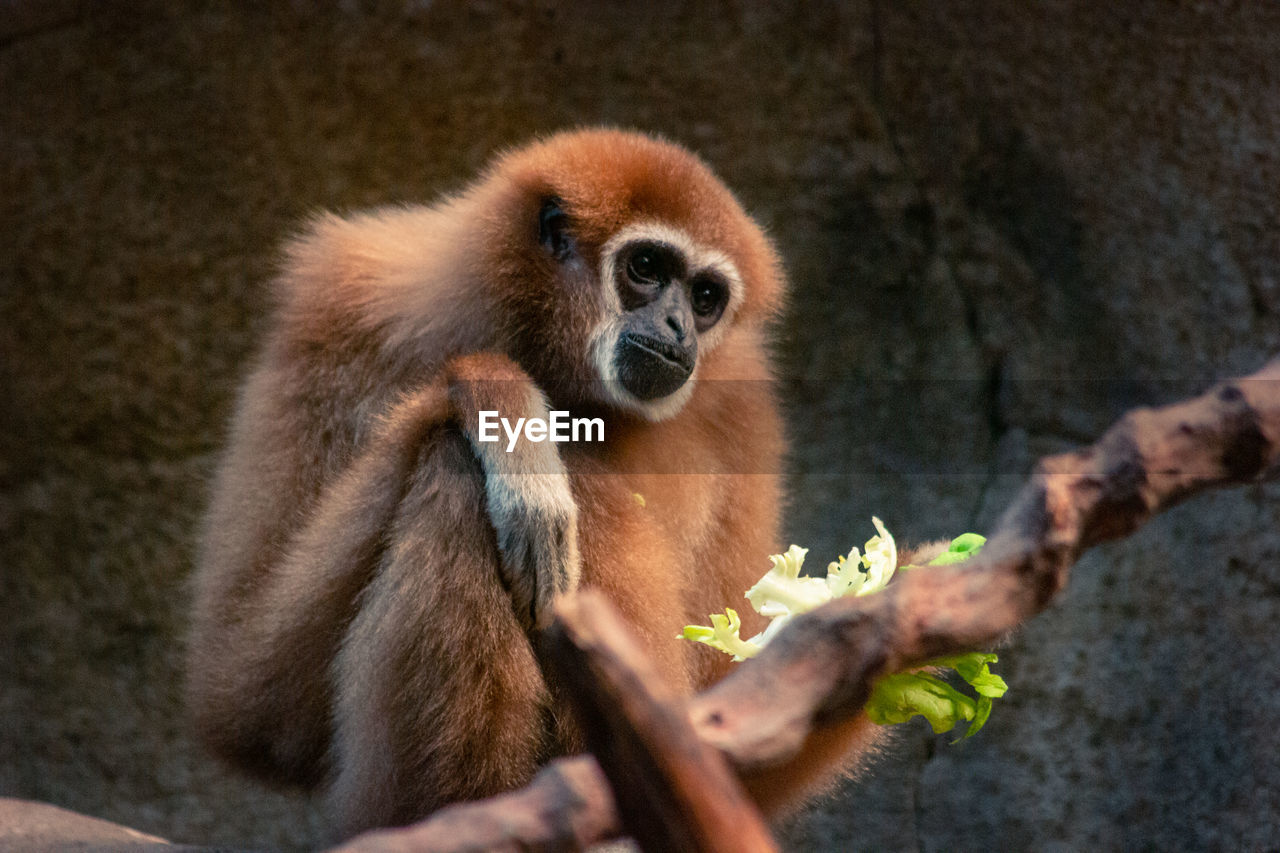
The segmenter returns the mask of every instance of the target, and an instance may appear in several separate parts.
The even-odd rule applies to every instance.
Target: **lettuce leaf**
[[[1003,679],[989,670],[989,665],[999,660],[995,654],[974,652],[930,661],[929,669],[953,669],[978,693],[975,698],[960,692],[928,671],[914,671],[886,676],[877,683],[864,710],[873,722],[884,725],[902,723],[917,715],[923,716],[936,734],[949,731],[962,720],[969,723],[966,733],[955,742],[972,737],[986,724],[991,712],[994,698],[1002,697],[1008,689]]]
[[[736,662],[756,655],[791,619],[837,597],[866,595],[880,591],[890,582],[897,568],[896,543],[879,518],[872,518],[877,534],[866,542],[862,554],[857,547],[828,565],[826,579],[800,575],[808,550],[792,544],[785,554],[771,556],[772,568],[745,594],[755,611],[772,620],[763,632],[745,641],[740,637],[741,619],[733,608],[710,616],[711,626],[686,626],[680,637],[705,644],[734,656]],[[924,716],[936,734],[952,730],[962,720],[969,724],[961,740],[971,737],[986,724],[992,709],[992,700],[1003,696],[1008,688],[1003,679],[990,671],[990,664],[998,661],[996,654],[975,652],[933,660],[920,670],[893,674],[882,678],[873,689],[865,709],[871,721],[884,725],[902,723],[914,716]],[[927,564],[931,566],[955,564],[979,552],[986,540],[978,534],[966,533],[952,540],[947,550]],[[945,682],[933,672],[953,669],[976,694],[972,697]]]
[[[789,617],[811,610],[831,599],[832,595],[826,583],[821,579],[799,576],[808,549],[792,545],[785,554],[771,556],[772,568],[753,586],[744,595],[758,613],[769,618]]]
[[[726,608],[725,614],[710,614],[712,627],[688,625],[683,628],[682,638],[703,643],[724,652],[734,655],[734,661],[740,661],[757,654],[761,647],[750,641],[743,641],[739,635],[741,621],[737,612],[731,608]]]
[[[930,561],[928,565],[932,566],[945,565],[961,562],[976,554],[986,542],[986,538],[978,534],[972,533],[966,533],[952,540],[947,550]]]

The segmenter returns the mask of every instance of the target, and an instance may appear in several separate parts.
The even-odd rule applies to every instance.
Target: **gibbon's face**
[[[628,224],[610,237],[599,250],[597,319],[588,339],[587,358],[597,380],[603,401],[655,420],[671,416],[688,400],[701,353],[713,348],[742,300],[743,285],[737,268],[723,252],[698,244],[691,235],[668,223],[642,221]],[[558,265],[577,262],[578,243],[572,231],[573,221],[559,198],[550,197],[543,200],[539,216],[539,241]]]
[[[761,375],[750,366],[759,351],[758,335],[743,349],[730,345],[733,329],[760,328],[776,311],[782,298],[783,278],[774,248],[730,192],[699,158],[680,146],[639,133],[607,129],[590,129],[557,134],[501,156],[492,166],[481,188],[481,209],[496,213],[481,219],[486,268],[493,276],[509,352],[558,405],[603,405],[656,421],[673,416],[687,404],[699,380]]]

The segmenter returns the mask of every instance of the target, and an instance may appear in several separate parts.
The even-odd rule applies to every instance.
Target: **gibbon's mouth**
[[[647,401],[668,396],[683,386],[693,372],[696,359],[696,347],[684,348],[650,337],[633,333],[625,333],[619,339],[615,352],[615,363],[618,379],[626,390],[636,398]]]

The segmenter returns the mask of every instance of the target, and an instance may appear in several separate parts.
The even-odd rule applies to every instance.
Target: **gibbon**
[[[474,184],[434,205],[388,208],[348,217],[322,216],[289,245],[277,280],[275,317],[241,394],[205,522],[195,578],[188,693],[198,735],[216,754],[266,780],[325,789],[341,834],[412,821],[449,802],[488,796],[526,783],[543,761],[577,747],[577,736],[537,667],[532,644],[556,597],[583,585],[603,590],[629,622],[670,684],[688,693],[724,674],[728,656],[676,638],[681,628],[741,598],[778,551],[779,479],[784,443],[766,338],[785,291],[781,266],[769,241],[711,170],[684,148],[648,136],[608,129],[558,134],[500,156]],[[603,420],[603,441],[486,440],[480,415],[544,420],[555,410]],[[861,721],[814,751],[837,756],[870,737],[871,724]],[[764,799],[782,801],[804,781],[782,773]]]

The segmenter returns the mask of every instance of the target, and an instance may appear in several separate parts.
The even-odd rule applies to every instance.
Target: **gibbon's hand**
[[[551,620],[551,606],[556,596],[572,592],[577,586],[580,570],[577,542],[577,508],[572,499],[566,474],[509,474],[493,471],[486,465],[486,489],[489,511],[496,532],[504,583],[511,593],[516,614],[526,627],[544,628]]]
[[[551,606],[556,596],[576,590],[580,575],[578,540],[578,511],[567,474],[557,448],[549,441],[533,442],[517,438],[514,443],[502,429],[497,430],[497,440],[483,440],[479,427],[480,412],[494,412],[514,424],[521,418],[547,419],[550,415],[544,394],[522,369],[504,354],[481,353],[454,358],[447,366],[450,398],[456,414],[484,471],[487,511],[493,526],[501,558],[499,570],[517,616],[526,629],[545,627],[551,620]]]

